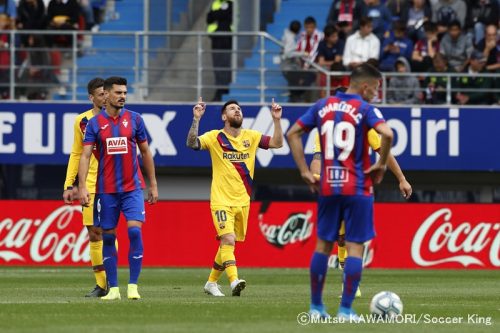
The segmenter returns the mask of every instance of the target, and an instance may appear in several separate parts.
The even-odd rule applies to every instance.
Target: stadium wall
[[[449,171],[500,171],[500,154],[496,153],[500,135],[496,125],[500,123],[500,114],[497,108],[453,107],[403,107],[381,106],[380,109],[397,135],[392,150],[404,170]],[[76,114],[89,109],[88,104],[58,103],[2,103],[0,111],[0,164],[66,164],[73,140],[73,122]],[[126,107],[143,114],[146,125],[156,165],[162,167],[210,167],[209,155],[205,153],[196,153],[185,146],[186,135],[192,120],[192,105],[131,104]],[[269,107],[257,105],[242,105],[245,117],[243,127],[255,129],[267,134],[272,134],[273,129]],[[289,147],[286,142],[280,150],[260,150],[257,155],[257,167],[272,168],[295,168]],[[209,105],[200,126],[200,133],[212,129],[221,127],[220,105]],[[285,131],[307,110],[307,106],[284,106],[282,125]],[[305,145],[306,156],[312,155],[315,131],[306,136]]]
[[[375,204],[376,238],[366,245],[365,265],[374,268],[433,268],[500,269],[500,204]],[[77,205],[65,205],[58,201],[0,201],[0,264],[6,266],[30,265],[43,266],[88,266],[89,257],[87,232],[81,223],[81,207]],[[246,243],[236,248],[240,267],[307,267],[315,244],[316,204],[311,202],[252,202]],[[144,266],[207,267],[213,260],[213,253],[218,245],[212,223],[208,201],[163,201],[155,205],[146,207],[147,220],[144,226]],[[120,265],[127,265],[128,242],[126,235],[126,224],[122,219],[118,232]],[[331,259],[332,265],[335,258],[334,254]]]

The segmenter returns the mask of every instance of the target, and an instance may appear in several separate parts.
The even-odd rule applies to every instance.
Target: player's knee
[[[345,245],[345,235],[339,235],[338,237],[338,241],[337,239],[338,246],[344,247]]]
[[[89,240],[92,242],[97,242],[102,240],[102,230],[99,228],[98,228],[91,226],[92,227],[88,227]]]
[[[236,238],[234,234],[225,234],[227,235],[223,235],[220,237],[221,245],[226,245],[235,246],[235,242]]]
[[[132,240],[137,240],[141,238],[141,228],[137,227],[132,227],[128,228],[128,234],[129,240],[134,241]]]
[[[319,239],[318,238],[315,251],[322,254],[329,255],[331,252],[333,248],[333,243],[331,242],[329,242]]]
[[[116,236],[114,233],[103,233],[102,237],[103,239],[103,244],[109,246],[115,246]]]
[[[346,242],[346,245],[347,251],[350,257],[357,257],[362,258],[363,256],[364,249],[364,245],[361,243],[350,242]]]

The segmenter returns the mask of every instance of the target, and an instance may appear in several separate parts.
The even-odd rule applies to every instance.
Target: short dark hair
[[[375,80],[379,80],[383,77],[382,76],[379,70],[373,66],[367,63],[363,63],[354,69],[351,73],[351,82],[358,82],[358,83],[364,80],[370,79]]]
[[[372,24],[372,19],[369,17],[362,17],[360,20],[360,27],[363,27],[369,24]]]
[[[315,24],[316,26],[316,20],[313,18],[315,17],[309,16],[307,17],[306,17],[304,21],[304,25],[311,24]]]
[[[424,32],[436,32],[437,30],[437,25],[433,22],[429,20],[423,23],[423,26]]]
[[[238,102],[235,100],[229,100],[222,106],[221,110],[221,114],[223,114],[224,113],[227,106],[232,104],[236,104],[236,105],[240,106]]]
[[[104,86],[104,79],[100,78],[101,77],[96,77],[88,82],[87,87],[88,94],[91,95],[93,94],[95,90],[99,88]]]
[[[399,20],[394,23],[394,30],[397,31],[406,33],[407,27],[406,23],[403,21]]]
[[[338,33],[338,30],[334,27],[336,26],[330,25],[326,25],[324,29],[324,36],[327,38],[336,33]]]
[[[114,77],[108,77],[108,78],[104,80],[104,90],[109,90],[111,89],[113,85],[127,85],[127,80],[125,79],[126,78],[113,76]]]
[[[457,27],[460,29],[462,28],[459,20],[453,20],[448,24],[448,28]]]
[[[301,25],[300,21],[296,20],[293,20],[291,23],[290,21],[289,30],[296,34],[300,31],[301,27]]]

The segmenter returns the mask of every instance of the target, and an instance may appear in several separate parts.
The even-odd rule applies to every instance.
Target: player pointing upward
[[[243,120],[243,112],[237,101],[231,100],[225,103],[221,110],[221,118],[225,125],[222,129],[210,131],[198,137],[198,129],[200,120],[207,109],[200,96],[199,102],[193,108],[193,121],[187,137],[187,146],[197,150],[208,150],[211,157],[213,170],[210,201],[212,216],[220,243],[208,281],[204,288],[206,293],[216,296],[224,296],[220,290],[217,283],[222,273],[226,271],[230,284],[233,296],[239,296],[246,285],[246,281],[239,279],[234,252],[236,241],[244,242],[246,233],[256,154],[257,149],[280,148],[283,143],[283,135],[280,121],[282,113],[281,106],[272,102],[271,113],[274,125],[274,132],[272,138],[257,131],[241,128]]]
[[[349,257],[345,260],[344,275],[344,285],[341,303],[337,316],[351,319],[358,319],[351,307],[361,278],[362,268],[363,243],[375,237],[373,225],[373,183],[380,183],[385,172],[393,136],[393,132],[385,122],[380,111],[364,101],[373,99],[378,89],[381,76],[378,70],[366,63],[353,70],[350,85],[346,93],[340,93],[320,100],[307,111],[293,126],[288,133],[289,142],[294,158],[304,180],[313,190],[319,190],[318,211],[317,246],[312,258],[310,267],[311,289],[311,314],[325,317],[329,316],[322,302],[322,292],[328,265],[328,254],[326,250],[331,249],[333,242],[337,240],[341,221],[345,221],[345,241]],[[301,138],[301,134],[317,126],[321,136],[322,166],[321,180],[318,184],[306,163]],[[368,152],[367,133],[373,127],[381,136],[380,159],[372,166]]]

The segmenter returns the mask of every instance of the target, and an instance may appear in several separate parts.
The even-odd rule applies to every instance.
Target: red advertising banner
[[[365,263],[368,267],[387,268],[500,268],[500,204],[375,204],[376,238],[367,244]],[[67,206],[58,201],[0,201],[0,265],[89,265],[87,232],[81,222],[81,209],[79,205]],[[253,202],[251,208],[246,242],[237,245],[236,254],[240,265],[246,267],[307,267],[315,245],[316,204],[311,202]],[[143,262],[145,266],[210,266],[218,245],[216,240],[208,202],[169,201],[146,207],[147,220],[143,228],[145,254]],[[128,242],[125,221],[121,220],[118,232],[119,252],[119,264],[127,265]]]

